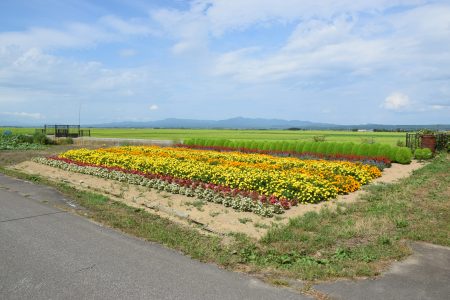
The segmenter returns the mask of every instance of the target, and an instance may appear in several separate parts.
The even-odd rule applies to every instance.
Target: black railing
[[[89,137],[91,136],[90,131],[90,129],[82,129],[81,131],[80,129],[80,133],[79,136],[82,137]]]
[[[73,138],[90,136],[90,130],[88,129],[81,129],[79,125],[45,125],[43,129],[36,129],[35,132],[42,133],[48,135],[53,135],[57,138],[64,137],[69,137]]]

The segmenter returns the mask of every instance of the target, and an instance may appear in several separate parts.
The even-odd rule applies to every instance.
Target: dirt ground
[[[93,176],[70,172],[29,161],[25,161],[10,167],[27,173],[43,176],[54,181],[61,181],[82,189],[95,191],[125,203],[130,206],[144,209],[176,222],[195,226],[204,230],[218,234],[226,234],[232,232],[241,232],[257,239],[263,236],[271,224],[286,224],[290,218],[302,215],[310,211],[318,211],[323,208],[333,208],[339,203],[349,203],[357,200],[364,190],[360,190],[347,195],[342,195],[333,200],[316,204],[301,204],[288,210],[283,214],[277,215],[272,218],[264,218],[249,212],[239,212],[219,204],[202,201],[193,197],[162,192],[145,187],[123,183],[112,180],[104,179]],[[373,181],[372,184],[381,183],[389,183],[408,176],[414,171],[422,167],[423,163],[414,161],[408,165],[393,164],[391,168],[384,170],[383,176]]]

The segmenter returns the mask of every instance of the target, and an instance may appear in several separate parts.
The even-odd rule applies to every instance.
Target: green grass
[[[325,210],[308,213],[301,217],[291,219],[288,224],[275,226],[258,242],[242,234],[233,234],[225,238],[202,234],[195,229],[176,224],[140,209],[133,208],[94,193],[78,190],[65,184],[51,182],[38,176],[32,176],[0,168],[3,173],[54,186],[87,209],[88,216],[94,220],[147,240],[156,242],[177,250],[202,261],[215,263],[229,268],[265,274],[274,280],[288,277],[309,280],[318,280],[342,277],[369,276],[377,275],[390,261],[405,258],[410,252],[406,240],[425,241],[450,247],[450,155],[441,154],[425,167],[417,171],[410,177],[393,184],[369,186],[368,191],[361,201],[352,204],[340,205],[336,211]]]
[[[285,266],[289,275],[300,274],[307,279],[319,279],[325,277],[356,276],[376,275],[385,260],[400,259],[409,252],[404,240],[425,241],[450,247],[450,161],[448,155],[443,154],[425,167],[415,172],[413,176],[395,184],[378,185],[370,186],[362,201],[351,205],[340,206],[337,211],[322,210],[320,213],[310,212],[301,217],[291,219],[287,226],[271,229],[259,245],[255,245],[252,261],[256,264],[267,265],[267,254],[271,254],[278,258],[281,253],[285,253]],[[279,268],[284,266],[278,262]]]
[[[35,128],[17,127],[0,127],[0,133],[4,133],[2,132],[7,130],[11,131],[14,134],[29,134],[31,135],[35,133]]]
[[[393,145],[397,143],[398,140],[405,141],[405,133],[389,132],[363,132],[341,131],[333,131],[329,130],[325,131],[312,130],[304,131],[276,130],[235,130],[219,129],[215,130],[199,129],[144,129],[122,128],[91,128],[91,134],[93,137],[114,138],[160,139],[177,140],[181,140],[193,138],[202,138],[223,139],[238,140],[242,139],[255,140],[288,140],[295,141],[299,140],[308,141],[313,141],[315,136],[324,136],[326,141],[344,142],[356,142],[371,141]],[[34,133],[34,128],[0,128],[0,131],[8,129],[15,133],[30,134]]]

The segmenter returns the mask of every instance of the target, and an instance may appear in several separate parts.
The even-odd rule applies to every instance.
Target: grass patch
[[[255,224],[254,222],[254,227],[257,228],[267,229],[271,227],[270,226],[263,223],[257,222]]]
[[[388,261],[402,258],[410,253],[406,240],[425,241],[450,247],[450,162],[448,154],[441,154],[425,167],[415,172],[412,176],[397,183],[369,186],[361,201],[351,204],[338,206],[335,211],[325,210],[318,212],[310,212],[301,217],[290,219],[287,225],[273,226],[260,241],[255,241],[242,234],[234,234],[227,238],[226,246],[221,237],[205,235],[194,229],[176,224],[140,209],[131,208],[119,202],[112,201],[104,196],[89,192],[77,190],[67,184],[50,182],[38,176],[32,176],[1,168],[2,173],[53,186],[87,209],[89,218],[147,240],[157,242],[186,254],[202,261],[213,262],[226,267],[242,269],[245,264],[245,270],[263,273],[267,270],[275,284],[284,285],[284,281],[277,281],[276,277],[312,280],[342,277],[367,276],[377,275]],[[201,210],[201,201],[197,204]]]
[[[240,218],[238,219],[240,223],[245,224],[249,222],[252,222],[252,219],[250,218]]]
[[[201,200],[194,200],[196,201],[189,202],[185,202],[186,205],[195,207],[198,211],[204,211],[203,207],[206,203],[205,201]]]
[[[266,265],[269,257],[273,255],[278,258],[268,264],[278,263],[278,267],[285,267],[290,275],[302,274],[302,278],[311,279],[342,276],[359,276],[376,275],[384,261],[401,258],[409,253],[404,240],[425,241],[450,247],[449,235],[450,231],[450,164],[448,155],[442,154],[431,163],[416,172],[410,177],[394,184],[368,186],[368,192],[360,202],[348,205],[335,211],[323,210],[318,213],[310,212],[301,217],[291,219],[287,225],[271,229],[253,251],[251,257],[255,264]],[[286,256],[284,261],[276,262],[282,253]]]
[[[209,214],[211,217],[215,217],[221,214],[219,213],[221,212],[216,212],[218,211],[214,212],[210,212]]]

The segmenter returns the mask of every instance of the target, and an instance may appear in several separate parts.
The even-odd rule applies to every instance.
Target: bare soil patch
[[[334,200],[317,204],[302,204],[287,210],[284,214],[269,218],[261,217],[250,212],[239,212],[219,204],[202,201],[194,197],[161,192],[145,187],[123,183],[112,180],[104,179],[93,176],[70,172],[29,161],[25,161],[10,167],[30,174],[42,176],[54,181],[60,181],[82,189],[95,191],[109,196],[115,200],[121,201],[132,207],[142,208],[178,223],[187,224],[218,234],[226,234],[232,232],[244,233],[251,237],[258,239],[263,236],[272,224],[286,224],[290,218],[302,215],[310,211],[319,211],[323,208],[334,208],[339,203],[350,203],[357,200],[364,190],[360,190],[347,195],[342,195]],[[423,167],[424,163],[414,161],[408,165],[393,164],[391,168],[383,170],[383,176],[375,180],[371,184],[384,183],[390,183],[409,176],[413,171]]]

